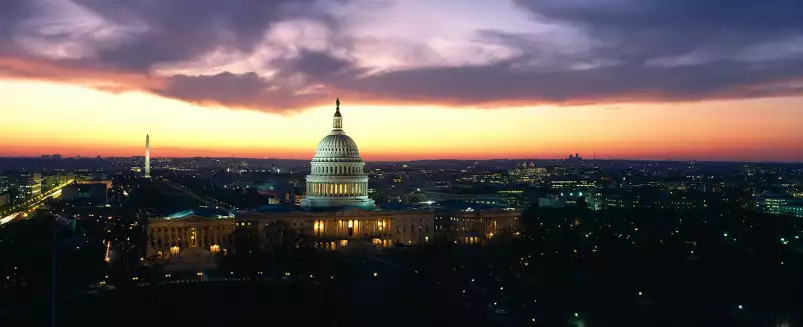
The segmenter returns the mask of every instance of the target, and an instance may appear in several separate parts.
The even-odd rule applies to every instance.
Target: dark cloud
[[[248,51],[261,40],[269,25],[280,20],[302,15],[306,13],[298,6],[309,6],[313,0],[271,0],[267,1],[247,0],[220,1],[216,0],[168,0],[100,1],[87,0],[78,2],[106,17],[116,20],[137,20],[149,27],[149,31],[132,42],[101,52],[99,60],[103,63],[136,70],[146,70],[156,63],[173,62],[189,59],[217,47],[231,48]]]
[[[11,43],[16,26],[22,17],[28,17],[31,13],[32,8],[30,8],[29,3],[24,0],[4,0],[0,2],[0,53],[5,52],[10,52],[14,50]]]
[[[308,52],[304,51],[299,56],[284,63],[283,67],[283,71],[287,73],[300,73],[313,78],[328,76],[348,68],[351,68],[351,64],[345,60],[339,59],[322,52]]]
[[[166,86],[160,89],[153,89],[155,93],[165,96],[203,105],[219,105],[237,108],[246,108],[272,112],[280,112],[293,110],[317,103],[324,98],[308,94],[292,94],[291,88],[287,88],[276,85],[260,77],[256,73],[236,74],[225,72],[216,75],[206,76],[193,76],[177,75],[169,78]]]
[[[529,11],[535,19],[578,28],[594,39],[596,44],[587,51],[549,55],[549,45],[539,41],[544,39],[523,33],[514,34],[483,30],[480,35],[523,50],[521,57],[487,66],[436,68],[391,72],[366,78],[339,79],[340,87],[390,101],[394,98],[414,102],[438,102],[459,105],[533,104],[550,103],[580,104],[613,102],[688,101],[794,95],[803,94],[801,88],[792,86],[803,80],[803,37],[803,2],[795,0],[673,0],[581,0],[573,1],[551,0],[516,0],[519,5]]]
[[[299,17],[323,23],[332,35],[330,41],[348,51],[355,40],[341,32],[337,20],[313,5],[314,0],[235,0],[231,1],[199,0],[82,1],[77,3],[110,21],[148,26],[147,32],[115,47],[100,48],[95,56],[73,60],[45,60],[47,64],[28,64],[11,44],[18,23],[34,13],[24,0],[0,0],[0,56],[15,56],[16,60],[0,60],[0,72],[30,78],[49,78],[71,81],[69,73],[82,70],[91,71],[93,76],[122,81],[122,89],[135,88],[190,102],[280,112],[328,103],[337,95],[365,103],[432,103],[466,106],[534,105],[547,103],[570,104],[667,101],[692,101],[714,99],[802,95],[799,81],[803,80],[803,43],[803,7],[803,0],[573,0],[514,0],[535,19],[581,31],[594,44],[556,52],[548,38],[537,33],[507,33],[490,30],[476,32],[477,39],[521,50],[519,56],[490,64],[458,67],[433,67],[369,73],[341,50],[336,57],[331,51],[296,49],[293,56],[283,56],[263,64],[275,71],[268,75],[223,73],[211,75],[159,77],[150,74],[155,65],[189,60],[217,48],[238,49],[246,53],[252,50],[273,23]],[[416,48],[410,52],[427,52]]]
[[[609,0],[605,1],[583,0],[570,1],[548,0],[514,0],[521,6],[537,16],[552,20],[563,21],[585,28],[590,34],[614,45],[619,55],[633,59],[639,59],[644,56],[678,54],[702,47],[728,51],[748,44],[803,34],[803,2],[796,0],[671,0]]]
[[[650,28],[697,29],[704,32],[727,29],[747,31],[775,31],[803,25],[799,18],[803,11],[803,4],[796,0],[767,0],[763,1],[745,0],[611,0],[604,1],[594,0],[576,0],[572,1],[552,0],[515,0],[516,3],[538,15],[549,18],[567,20],[595,27]]]
[[[801,90],[782,86],[773,86],[773,82],[786,82],[803,76],[803,62],[765,66],[761,68],[723,62],[699,67],[649,68],[639,64],[627,64],[583,70],[548,72],[516,72],[509,62],[491,66],[413,70],[389,73],[367,78],[356,78],[348,81],[339,79],[341,87],[389,100],[393,98],[424,102],[436,102],[453,104],[498,105],[508,104],[521,105],[545,103],[578,104],[616,102],[638,102],[700,100],[712,98],[738,98],[746,96],[743,89],[752,86],[761,86],[761,96],[794,94]]]

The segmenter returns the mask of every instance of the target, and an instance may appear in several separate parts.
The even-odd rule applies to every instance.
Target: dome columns
[[[354,197],[367,196],[367,182],[307,182],[307,196],[325,196],[348,197]]]

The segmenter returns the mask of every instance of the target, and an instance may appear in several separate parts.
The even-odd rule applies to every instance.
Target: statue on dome
[[[339,96],[336,100],[336,109],[339,110],[340,103],[339,98]]]

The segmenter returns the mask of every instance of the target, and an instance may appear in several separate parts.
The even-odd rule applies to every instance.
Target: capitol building
[[[230,215],[204,215],[189,211],[165,217],[152,218],[148,227],[147,257],[155,259],[168,259],[190,252],[196,255],[200,251],[214,254],[235,251],[232,235],[236,229],[248,229],[265,238],[267,226],[281,223],[317,240],[315,246],[330,249],[346,248],[350,242],[369,242],[379,248],[401,245],[417,245],[439,242],[448,242],[468,244],[481,244],[498,235],[518,235],[521,210],[514,208],[463,203],[428,203],[400,209],[389,209],[378,206],[368,196],[369,179],[364,170],[365,166],[355,141],[345,133],[338,99],[332,123],[332,129],[319,143],[310,164],[310,173],[306,179],[306,195],[298,208],[277,206],[270,210],[239,211]]]

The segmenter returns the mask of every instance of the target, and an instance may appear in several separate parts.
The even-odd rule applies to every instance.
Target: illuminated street
[[[16,205],[10,209],[12,213],[8,214],[4,213],[5,216],[0,220],[0,225],[5,224],[17,218],[22,218],[26,217],[38,208],[46,201],[46,200],[61,197],[62,189],[73,182],[75,180],[70,180],[37,197]]]

